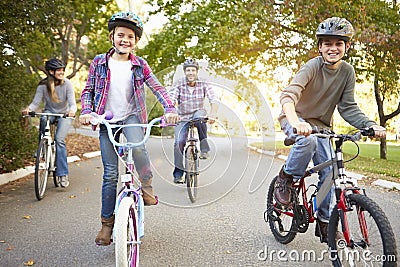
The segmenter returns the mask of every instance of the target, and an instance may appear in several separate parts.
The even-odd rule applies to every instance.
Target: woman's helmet
[[[48,70],[52,70],[54,71],[61,68],[65,68],[66,66],[63,61],[60,60],[55,58],[53,58],[45,62],[45,68],[48,72]]]
[[[332,17],[325,20],[321,23],[320,23],[316,32],[316,36],[319,41],[321,38],[332,37],[341,39],[347,42],[353,37],[354,33],[354,29],[351,23],[345,19],[343,18],[336,17]]]
[[[199,65],[197,61],[194,59],[188,58],[190,59],[188,59],[184,62],[183,67],[184,71],[187,67],[194,67],[198,70],[199,69]]]
[[[129,28],[133,30],[136,34],[138,38],[141,38],[143,30],[143,24],[141,20],[135,13],[128,11],[126,12],[119,12],[113,15],[112,16],[108,22],[108,30],[111,32],[116,26],[120,26]]]

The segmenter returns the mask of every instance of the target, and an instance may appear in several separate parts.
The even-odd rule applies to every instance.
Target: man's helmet
[[[45,62],[45,68],[48,72],[48,70],[52,70],[54,71],[61,68],[65,68],[66,66],[63,61],[60,60],[55,58],[53,58]]]
[[[119,12],[113,15],[112,16],[108,22],[108,29],[110,32],[115,29],[114,28],[118,26],[125,27],[132,29],[136,34],[138,38],[141,38],[143,30],[143,24],[141,20],[135,13],[129,11],[127,12]]]
[[[319,40],[322,38],[330,37],[337,38],[341,39],[347,42],[353,37],[354,33],[354,29],[351,23],[345,19],[343,18],[336,17],[332,17],[325,20],[319,25],[316,34],[317,39]]]
[[[197,61],[194,59],[188,58],[190,59],[188,59],[184,62],[183,67],[184,71],[187,67],[194,67],[198,70],[199,69],[199,65]]]

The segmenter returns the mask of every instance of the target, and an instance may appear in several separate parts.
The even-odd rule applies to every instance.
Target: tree
[[[398,42],[400,42],[399,29],[400,19],[397,2],[393,1],[355,0],[350,2],[329,0],[317,1],[302,0],[294,1],[281,0],[269,1],[210,1],[206,0],[193,2],[188,0],[174,1],[153,0],[153,5],[159,7],[154,13],[163,13],[170,21],[159,34],[155,35],[142,52],[153,66],[162,69],[172,64],[178,64],[187,56],[207,59],[215,66],[225,66],[238,70],[249,69],[248,76],[254,79],[271,79],[276,68],[283,65],[294,71],[306,61],[317,54],[315,31],[319,23],[326,18],[334,16],[344,17],[353,23],[357,31],[349,59],[355,66],[358,77],[374,78],[374,94],[377,102],[380,124],[386,126],[388,120],[400,113],[399,107],[393,110],[386,106],[388,98],[399,95],[399,75],[400,71]],[[381,141],[381,158],[386,158],[386,140]],[[188,45],[193,38],[198,40],[197,45]],[[261,63],[263,68],[257,68]]]
[[[19,118],[22,110],[32,99],[41,74],[40,70],[44,70],[44,61],[52,57],[61,58],[65,63],[72,62],[71,72],[67,77],[72,78],[95,54],[106,51],[110,46],[108,39],[107,21],[116,8],[114,1],[110,0],[90,0],[86,1],[68,0],[59,0],[47,1],[43,0],[15,2],[0,0],[0,8],[2,12],[0,16],[0,48],[2,52],[0,56],[0,85],[2,98],[0,98],[1,124],[7,130],[0,133],[0,148],[1,152],[0,163],[1,172],[13,170],[24,165],[24,159],[33,154],[33,148],[37,143],[37,132],[36,128],[28,129],[20,126]]]

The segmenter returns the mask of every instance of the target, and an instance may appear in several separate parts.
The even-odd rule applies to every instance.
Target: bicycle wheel
[[[265,213],[266,219],[268,221],[270,229],[274,236],[277,241],[283,244],[287,244],[291,242],[296,237],[297,232],[293,230],[295,226],[293,215],[293,211],[291,208],[281,209],[281,206],[277,204],[273,196],[274,187],[278,176],[276,176],[272,181],[270,185],[268,190],[267,201],[267,209]]]
[[[351,210],[343,214],[335,207],[330,218],[328,236],[328,240],[333,266],[396,266],[397,252],[396,243],[393,231],[387,218],[384,213],[376,203],[365,195],[355,194],[350,194],[345,198],[351,205]],[[338,231],[348,232],[350,239],[349,245],[343,240],[336,240]],[[343,227],[342,222],[347,220],[347,224]]]
[[[49,162],[48,145],[48,139],[41,139],[38,146],[35,167],[35,174],[34,178],[35,190],[36,198],[39,200],[43,199],[46,188],[49,171],[48,170]]]
[[[134,266],[139,266],[139,249],[138,226],[138,216],[134,200],[130,197],[124,197],[121,202],[116,215],[114,228],[116,265],[117,267]]]
[[[198,175],[198,156],[195,150],[195,146],[189,146],[186,152],[186,158],[185,156],[186,162],[185,166],[186,176],[186,181],[188,194],[191,201],[193,203],[195,202],[197,197]]]

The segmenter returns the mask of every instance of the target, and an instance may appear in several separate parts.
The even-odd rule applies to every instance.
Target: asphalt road
[[[147,145],[154,173],[154,188],[161,201],[159,205],[145,208],[145,237],[141,246],[140,266],[329,266],[330,262],[327,256],[321,260],[299,261],[286,257],[287,261],[278,260],[276,256],[278,251],[284,251],[288,257],[289,253],[313,249],[318,256],[328,248],[313,235],[315,225],[311,225],[307,233],[298,235],[293,242],[287,245],[282,245],[275,241],[263,217],[265,206],[265,196],[269,182],[278,171],[283,162],[248,150],[246,139],[233,139],[211,138],[212,155],[210,159],[201,161],[200,188],[197,202],[192,204],[188,198],[185,186],[172,184],[172,139],[160,139],[152,138]],[[55,188],[50,180],[46,197],[41,201],[36,201],[32,180],[22,179],[12,186],[0,187],[0,266],[24,266],[34,261],[34,266],[54,267],[59,266],[114,266],[114,244],[107,247],[95,247],[94,239],[100,227],[100,198],[102,167],[100,157],[92,159],[70,163],[70,185],[67,189]],[[396,234],[397,245],[400,249],[400,212],[400,193],[387,191],[379,188],[367,187],[368,195],[378,203],[386,213]]]

